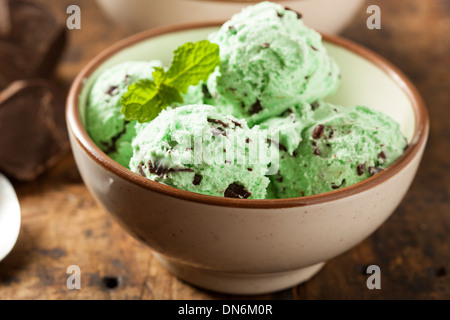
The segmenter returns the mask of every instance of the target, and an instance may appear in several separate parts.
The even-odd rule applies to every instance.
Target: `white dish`
[[[0,261],[4,259],[10,252],[13,248],[19,235],[21,220],[21,214],[18,199],[14,190],[11,184],[5,176],[0,173]]]

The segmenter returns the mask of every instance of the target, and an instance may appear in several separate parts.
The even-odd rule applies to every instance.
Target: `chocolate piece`
[[[319,106],[320,108],[320,103],[317,101],[316,101],[311,104],[312,110],[316,110]]]
[[[144,177],[146,177],[145,173],[143,169],[143,163],[140,163],[138,166],[138,174],[139,174]]]
[[[195,174],[193,180],[192,184],[197,186],[200,185],[200,184],[202,180],[202,176],[197,174]]]
[[[252,194],[248,191],[246,190],[244,186],[235,182],[231,184],[230,184],[224,193],[224,196],[230,198],[236,198],[245,199],[249,198]]]
[[[208,118],[207,120],[209,123],[213,123],[221,125],[226,128],[230,126],[229,125],[221,120],[217,119],[212,119]]]
[[[112,96],[113,96],[119,93],[119,90],[118,86],[110,86],[105,92],[107,95]]]
[[[364,164],[358,164],[357,168],[357,172],[359,176],[363,175],[366,168],[366,165]]]
[[[250,138],[246,138],[245,142],[248,143],[252,142],[251,141],[251,139]]]
[[[268,43],[263,43],[261,46],[264,48],[269,48],[270,46],[270,44]]]
[[[247,168],[248,171],[252,172],[254,170],[251,168]]]
[[[0,90],[7,87],[10,83],[16,80],[21,79],[26,79],[31,77],[31,71],[27,67],[28,63],[27,58],[23,52],[18,48],[6,42],[0,40]]]
[[[312,136],[313,139],[320,139],[324,134],[325,130],[325,126],[321,124],[318,124],[313,131]]]
[[[369,170],[370,175],[372,176],[384,170],[381,168],[373,167],[369,167],[368,172]]]
[[[202,90],[204,98],[208,99],[212,99],[212,96],[206,84],[202,84]]]
[[[8,175],[18,180],[29,181],[34,179],[40,174],[53,165],[68,151],[69,146],[64,114],[65,94],[45,80],[15,81],[0,93],[0,171],[4,171]]]
[[[297,18],[300,19],[302,19],[302,14],[299,12],[288,7],[284,7],[286,11],[287,10],[292,11],[296,13],[297,14]]]
[[[122,130],[114,136],[111,138],[111,142],[109,143],[104,141],[100,141],[101,144],[103,148],[103,151],[107,154],[113,153],[117,151],[117,142],[125,133],[126,135],[126,129],[127,131],[126,124],[130,121],[126,121]]]
[[[249,112],[251,115],[256,114],[263,110],[261,103],[258,99],[256,101],[251,107],[249,111]]]
[[[328,136],[328,139],[332,139],[334,136],[334,130],[332,129],[331,128]]]
[[[240,123],[233,120],[231,120],[233,124],[234,122],[235,126],[236,128],[237,126],[242,128],[242,125]]]
[[[269,145],[270,147],[271,143],[272,143],[277,146],[280,151],[282,151],[287,152],[287,148],[282,144],[272,139],[267,139],[266,141]]]
[[[319,156],[321,155],[321,152],[319,148],[318,147],[316,142],[313,142],[314,150],[313,149],[313,154]]]
[[[216,136],[220,135],[227,136],[227,134],[223,128],[219,127],[212,129],[212,133],[215,137]]]
[[[52,75],[62,54],[66,41],[66,35],[67,29],[64,15],[58,16],[41,2],[37,2],[21,0],[10,0],[9,3],[12,30],[8,42],[20,49],[23,53],[27,55],[27,61],[26,65],[32,77],[42,77],[46,78]]]
[[[299,152],[297,148],[295,151],[294,149],[293,156],[294,157],[298,157]]]
[[[384,152],[380,152],[378,155],[378,159],[386,160],[386,156]]]
[[[333,183],[332,182],[331,188],[334,190],[341,188],[344,184],[346,180],[344,179],[343,179],[340,185],[336,185]]]
[[[311,49],[315,51],[319,51],[318,50],[315,46],[311,45],[310,44]]]
[[[154,163],[150,160],[148,163],[148,169],[150,173],[158,175],[159,178],[163,178],[165,176],[169,173],[184,172],[194,172],[194,170],[189,168],[169,168],[159,163]]]

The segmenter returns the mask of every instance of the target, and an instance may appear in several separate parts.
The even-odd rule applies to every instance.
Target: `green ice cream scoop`
[[[215,105],[219,108],[224,107],[227,113],[231,108],[233,115],[246,117],[250,125],[280,114],[293,105],[299,98],[311,103],[317,100],[334,93],[339,83],[339,70],[337,64],[328,54],[322,43],[321,34],[305,26],[300,15],[280,5],[269,2],[263,2],[256,5],[247,7],[224,24],[217,33],[210,35],[209,40],[220,45],[220,66],[210,77],[208,84],[211,94],[221,101]]]
[[[131,61],[122,63],[109,68],[101,73],[90,91],[86,115],[86,122],[88,133],[98,147],[113,159],[122,165],[128,168],[130,159],[132,155],[131,141],[134,137],[136,132],[134,128],[136,121],[127,122],[124,116],[121,112],[121,99],[124,93],[126,93],[128,86],[141,79],[153,79],[152,74],[155,67],[162,67],[161,61]]]
[[[249,130],[245,120],[238,119],[220,114],[215,107],[206,105],[190,105],[164,110],[155,119],[148,123],[137,124],[137,134],[132,144],[134,152],[130,162],[130,169],[135,172],[152,180],[185,190],[208,195],[238,198],[264,199],[266,191],[269,180],[265,175],[270,161],[268,143],[257,126]]]
[[[291,154],[285,152],[281,154],[279,173],[270,177],[271,183],[270,187],[277,198],[286,198],[313,195],[339,189],[359,182],[379,172],[387,167],[403,153],[407,143],[399,129],[399,124],[383,113],[362,106],[348,107],[335,106],[324,102],[314,104],[312,124],[302,131],[299,147]]]

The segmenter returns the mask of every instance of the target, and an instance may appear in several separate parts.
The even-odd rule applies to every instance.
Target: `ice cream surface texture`
[[[124,62],[107,69],[100,74],[90,92],[86,114],[86,122],[89,134],[98,147],[114,160],[127,168],[132,154],[131,142],[135,135],[135,128],[136,121],[127,122],[124,116],[121,112],[121,99],[123,95],[127,90],[128,86],[141,79],[152,79],[152,73],[155,67],[162,67],[162,62],[156,60],[152,61],[134,61]]]
[[[235,117],[245,117],[251,125],[271,117],[279,115],[300,99],[310,103],[334,93],[338,86],[340,76],[338,67],[334,60],[330,57],[322,43],[320,34],[304,25],[301,15],[282,6],[271,2],[263,2],[244,9],[224,24],[217,33],[210,35],[209,40],[219,45],[221,62],[220,66],[208,81],[208,88],[210,92],[218,101],[217,105],[227,114],[230,110]]]
[[[331,191],[357,183],[385,169],[403,153],[407,143],[400,131],[398,123],[384,114],[362,106],[348,107],[336,106],[325,102],[315,103],[310,125],[301,132],[301,141],[297,149],[291,154],[285,152],[280,154],[280,169],[278,173],[270,177],[272,190],[278,198],[287,198],[312,195]]]
[[[214,106],[200,105],[188,105],[162,111],[159,116],[150,122],[137,125],[137,135],[132,144],[134,152],[130,162],[130,169],[152,180],[182,189],[208,195],[237,198],[248,198],[261,199],[265,198],[266,190],[269,180],[265,175],[270,161],[269,156],[269,147],[265,137],[261,135],[258,127],[249,129],[245,121],[220,114]]]

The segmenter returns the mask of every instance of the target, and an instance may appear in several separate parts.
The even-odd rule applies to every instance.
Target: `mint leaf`
[[[156,67],[153,72],[153,81],[147,79],[141,80],[129,86],[127,91],[123,96],[121,101],[122,107],[121,111],[125,116],[128,121],[135,120],[142,122],[147,122],[153,119],[164,109],[176,102],[183,102],[181,94],[186,93],[190,85],[197,85],[201,80],[206,81],[210,75],[220,63],[219,50],[219,46],[206,40],[193,43],[186,43],[175,50],[173,61],[168,71],[161,67]]]
[[[122,103],[122,107],[121,111],[127,120],[137,120],[140,122],[147,122],[153,120],[164,109],[169,105],[175,102],[182,102],[183,100],[177,89],[163,84],[158,85],[154,82],[150,80],[145,79],[137,82],[129,86],[127,92],[123,95],[121,103]]]
[[[172,64],[167,73],[168,84],[176,88],[182,93],[186,93],[190,85],[197,85],[201,80],[206,81],[210,75],[220,63],[219,50],[219,45],[211,43],[207,40],[203,40],[195,43],[187,43],[175,50]]]

